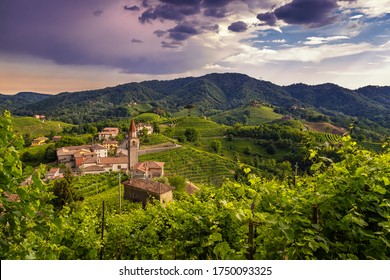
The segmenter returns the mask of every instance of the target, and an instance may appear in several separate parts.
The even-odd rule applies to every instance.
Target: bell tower
[[[137,136],[136,127],[134,121],[132,119],[128,134],[128,144],[127,142],[128,150],[128,173],[130,173],[133,169],[135,164],[138,163],[138,154],[140,142],[139,138]]]

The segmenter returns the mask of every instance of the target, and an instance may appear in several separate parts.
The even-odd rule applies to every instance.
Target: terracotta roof
[[[94,165],[92,166],[91,166],[84,168],[84,172],[87,171],[87,172],[90,171],[88,172],[95,171],[102,171],[102,172],[106,170],[103,168],[103,167],[95,165]]]
[[[105,144],[118,144],[118,141],[114,140],[104,140],[103,142],[103,146]]]
[[[95,144],[91,146],[91,149],[94,150],[106,150],[106,147],[103,146],[99,144]]]
[[[162,169],[165,163],[166,162],[157,162],[151,161],[149,162],[139,162],[134,165],[134,169],[145,172],[146,171],[149,169]]]
[[[97,163],[98,158],[96,157],[90,157],[92,158],[88,158],[83,161],[83,164]]]
[[[82,149],[84,148],[76,149],[68,149],[68,147],[64,147],[57,149],[57,156],[70,155],[74,155],[80,153],[90,153],[90,150],[88,149]],[[79,147],[83,147],[85,146],[81,146]]]
[[[122,183],[126,186],[141,189],[151,193],[158,194],[162,194],[173,190],[173,188],[162,183],[144,179],[138,179],[134,178],[129,180]]]
[[[112,131],[119,131],[119,128],[115,127],[106,127],[102,130],[105,132]]]
[[[126,157],[103,157],[105,158],[100,158],[99,163],[100,164],[124,164],[128,163],[128,158]]]

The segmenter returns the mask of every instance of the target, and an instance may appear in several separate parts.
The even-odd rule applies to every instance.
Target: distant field
[[[153,110],[153,106],[147,103],[142,103],[133,105],[135,104],[130,105],[129,112],[132,115],[136,115],[140,113],[149,112],[152,108]]]
[[[216,140],[221,142],[221,149],[219,152],[219,154],[231,160],[235,160],[235,157],[238,156],[240,161],[245,163],[249,163],[255,156],[259,156],[260,158],[273,159],[277,160],[283,158],[290,151],[286,149],[276,148],[276,153],[272,155],[267,153],[265,148],[255,143],[254,139],[235,138],[232,142],[225,138],[216,138],[214,139],[201,139],[197,148],[209,152],[214,153],[210,146],[212,141]]]
[[[199,131],[201,137],[207,137],[220,136],[224,135],[226,130],[226,126],[218,124],[214,122],[204,118],[198,117],[180,117],[172,119],[170,124],[174,126],[170,128],[165,127],[163,133],[170,137],[177,138],[181,134],[188,128],[194,128]]]
[[[326,122],[309,122],[304,124],[306,125],[311,129],[318,132],[325,132],[333,134],[342,135],[347,131],[345,128],[339,127]]]
[[[65,127],[71,127],[72,125],[61,122],[53,121],[44,121],[30,117],[21,117],[14,116],[12,119],[14,127],[14,132],[22,134],[29,133],[32,137],[36,137],[43,136],[49,134],[52,130],[56,134],[61,133]]]
[[[229,117],[232,118],[250,113],[247,119],[247,125],[260,125],[278,119],[282,118],[282,115],[275,113],[272,108],[265,106],[260,106],[259,108],[255,107],[238,108],[223,112],[210,117],[213,121],[222,123],[226,123]]]
[[[154,113],[142,113],[133,118],[137,122],[142,121],[148,123],[158,122],[161,121],[161,120],[160,116]]]
[[[377,143],[365,141],[360,143],[359,144],[365,149],[379,153],[385,150],[382,147],[383,143]]]
[[[176,117],[187,117],[189,114],[189,110],[187,109],[183,109],[173,114]],[[190,116],[194,117],[198,117],[202,116],[202,112],[199,109],[195,108],[190,110]]]

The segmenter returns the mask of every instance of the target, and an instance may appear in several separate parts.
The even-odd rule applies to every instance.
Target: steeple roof
[[[136,132],[136,127],[133,119],[132,118],[130,128],[130,132]]]

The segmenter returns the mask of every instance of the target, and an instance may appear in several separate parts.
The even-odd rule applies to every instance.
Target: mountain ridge
[[[43,114],[66,121],[63,116],[71,115],[71,122],[78,123],[100,120],[109,117],[129,117],[128,108],[130,103],[148,103],[171,112],[182,110],[186,105],[194,105],[206,116],[213,112],[233,109],[242,106],[246,106],[255,100],[262,103],[282,108],[287,108],[294,106],[313,108],[320,112],[331,116],[340,114],[355,117],[367,119],[390,129],[390,87],[368,86],[353,90],[329,83],[310,85],[299,83],[286,86],[279,86],[268,81],[258,80],[247,75],[238,73],[212,73],[198,77],[188,77],[162,81],[154,80],[128,83],[96,90],[91,90],[75,92],[66,92],[48,96],[37,101],[23,100],[21,105],[13,108],[15,114],[24,115]],[[0,106],[6,107],[0,97]],[[14,98],[21,97],[15,94]]]

